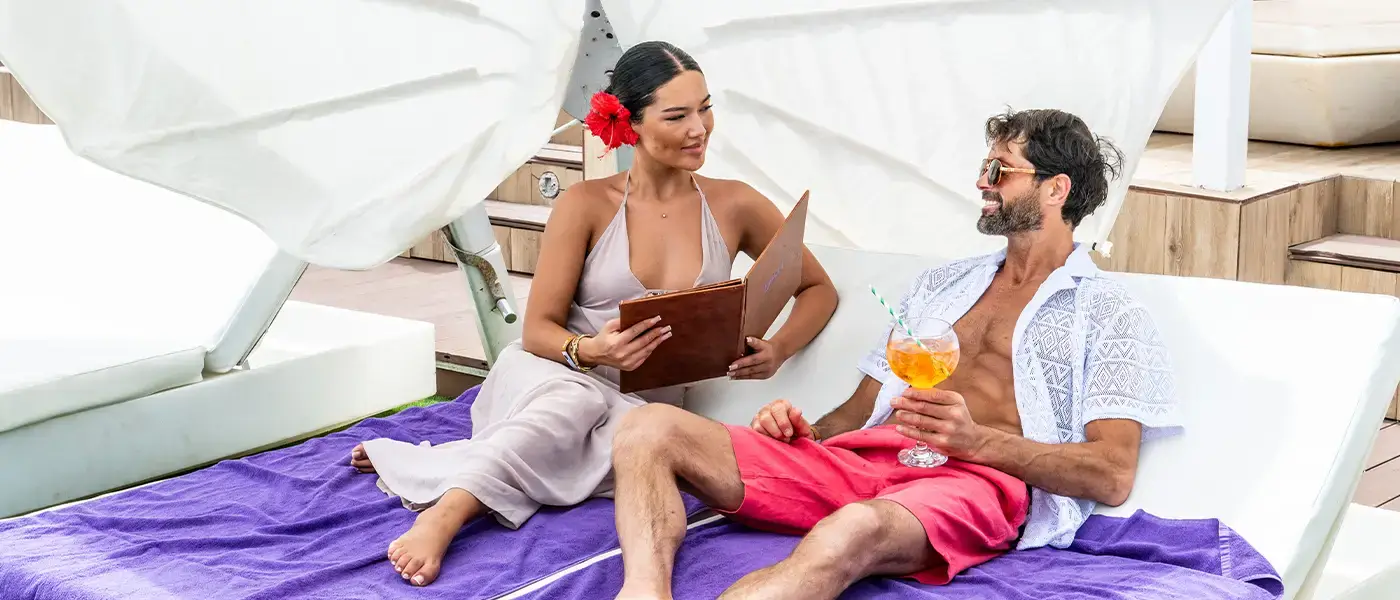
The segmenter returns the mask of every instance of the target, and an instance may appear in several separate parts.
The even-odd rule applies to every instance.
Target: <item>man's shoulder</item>
[[[1127,310],[1145,308],[1135,293],[1126,285],[1114,278],[1100,276],[1083,280],[1079,287],[1084,295],[1084,304],[1095,316],[1109,317]]]
[[[916,281],[939,282],[944,282],[962,275],[976,268],[986,265],[995,260],[997,254],[986,254],[984,255],[970,256],[947,260],[924,269],[916,279]]]

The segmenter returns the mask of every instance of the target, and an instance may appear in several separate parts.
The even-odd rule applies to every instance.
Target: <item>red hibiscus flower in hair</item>
[[[591,110],[585,118],[585,123],[593,135],[602,140],[608,149],[614,149],[622,145],[636,145],[638,137],[630,122],[630,111],[622,105],[617,97],[609,93],[601,91],[591,97]]]

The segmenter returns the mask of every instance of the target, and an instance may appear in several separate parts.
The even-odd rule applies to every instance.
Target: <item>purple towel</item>
[[[1001,600],[1098,599],[1111,600],[1275,600],[1282,595],[1282,583],[1274,569],[1241,537],[1215,520],[1164,520],[1139,511],[1129,518],[1091,517],[1068,550],[1042,549],[1010,553],[962,573],[944,587],[923,586],[911,580],[880,578],[862,580],[849,588],[842,598],[869,598],[963,600],[994,598]],[[690,532],[677,557],[673,583],[676,599],[712,599],[747,573],[766,567],[788,556],[800,538],[760,532],[735,524],[724,522]],[[621,558],[613,557],[566,576],[531,598],[566,600],[610,597],[621,588]]]
[[[196,598],[202,600],[312,598],[341,599],[407,596],[415,598],[485,598],[511,591],[594,555],[617,547],[612,501],[593,500],[571,510],[545,508],[518,531],[510,531],[488,517],[471,523],[452,543],[439,580],[426,588],[412,589],[393,570],[386,557],[386,546],[410,527],[415,515],[375,487],[376,476],[356,473],[349,465],[349,451],[360,441],[378,437],[440,443],[469,436],[475,388],[454,402],[409,410],[385,419],[369,419],[350,429],[288,448],[232,461],[124,493],[33,516],[0,522],[0,598],[18,600],[82,600]]]

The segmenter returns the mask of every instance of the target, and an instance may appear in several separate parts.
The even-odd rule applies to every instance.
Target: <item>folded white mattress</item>
[[[1394,297],[1210,279],[1110,274],[1121,279],[1150,309],[1172,353],[1186,434],[1145,446],[1135,487],[1126,504],[1098,511],[1119,516],[1141,509],[1166,518],[1218,518],[1239,532],[1279,570],[1289,590],[1296,590],[1316,561],[1328,533],[1349,500],[1400,375],[1400,301]],[[877,346],[890,317],[865,288],[870,284],[890,295],[900,294],[921,270],[939,263],[937,258],[810,246],[837,285],[842,300],[833,319],[814,342],[769,380],[754,382],[706,381],[686,396],[688,408],[729,423],[748,423],[761,405],[780,397],[793,401],[811,418],[819,417],[844,401],[862,376],[855,367],[860,356]]]
[[[202,380],[204,349],[196,347],[171,351],[172,344],[160,341],[80,338],[51,339],[0,339],[0,416],[0,433],[58,416],[144,396]]]

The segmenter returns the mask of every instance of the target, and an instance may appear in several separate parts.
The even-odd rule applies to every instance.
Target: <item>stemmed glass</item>
[[[949,377],[956,367],[960,356],[958,339],[951,324],[941,319],[930,317],[913,317],[895,323],[886,345],[886,355],[891,371],[914,389],[931,389]],[[913,447],[900,451],[898,459],[901,464],[912,467],[937,467],[947,462],[947,457],[930,449],[923,441],[917,440]]]

